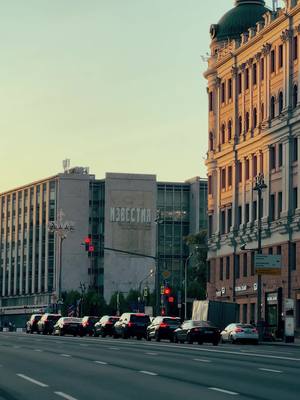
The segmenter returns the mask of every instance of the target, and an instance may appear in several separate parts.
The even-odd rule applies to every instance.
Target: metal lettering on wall
[[[135,224],[151,224],[151,219],[152,221],[151,214],[151,209],[143,208],[136,208],[116,207],[111,207],[110,210],[110,222],[130,223]]]

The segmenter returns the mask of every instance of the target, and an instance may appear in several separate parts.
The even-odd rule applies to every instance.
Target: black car
[[[140,340],[142,337],[146,338],[146,333],[147,327],[150,323],[149,315],[141,313],[123,313],[118,321],[115,323],[113,336],[114,338],[121,337],[125,339],[131,337],[135,337]]]
[[[75,336],[79,335],[80,325],[82,320],[81,318],[65,317],[61,317],[56,323],[54,326],[54,335],[65,336],[63,335],[69,334]]]
[[[47,314],[43,314],[41,318],[38,322],[37,325],[38,329],[38,333],[41,333],[45,335],[48,334],[52,334],[53,332],[53,328],[55,324],[61,317],[61,315],[59,314],[53,314],[45,313]]]
[[[79,332],[80,336],[84,336],[87,335],[92,336],[94,333],[94,326],[97,321],[99,321],[99,317],[95,316],[84,316],[81,321]]]
[[[107,335],[112,336],[113,334],[113,328],[115,323],[119,320],[119,316],[112,316],[106,315],[101,318],[99,322],[97,322],[94,326],[94,336],[97,337],[101,336],[104,337]]]
[[[184,322],[181,326],[174,331],[174,340],[177,344],[177,342],[183,343],[186,341],[190,344],[196,342],[199,344],[203,344],[204,342],[211,343],[215,346],[219,345],[220,339],[220,330],[207,321],[199,321],[189,320]]]
[[[26,333],[30,333],[33,334],[33,333],[38,331],[38,327],[37,324],[40,319],[41,319],[42,315],[43,314],[33,314],[27,322],[26,325]]]
[[[149,342],[152,338],[159,342],[162,339],[169,339],[173,343],[174,337],[174,330],[180,326],[181,322],[180,318],[176,317],[162,316],[157,316],[151,323],[147,328],[146,338]]]

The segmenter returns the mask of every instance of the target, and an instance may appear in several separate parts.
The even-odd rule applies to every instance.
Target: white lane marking
[[[224,389],[212,387],[209,387],[208,389],[219,392],[224,393],[230,395],[237,395],[240,393],[229,391]]]
[[[194,358],[196,359],[192,359],[195,361],[207,363],[210,363],[211,361],[212,360],[204,359]]]
[[[119,348],[117,347],[108,347],[108,349],[113,350],[119,350]]]
[[[156,355],[159,353],[153,352],[147,352],[144,354],[151,355]]]
[[[65,357],[71,357],[71,355],[67,354],[60,354],[60,356]]]
[[[259,370],[269,372],[280,373],[284,372],[283,371],[271,369],[265,368],[258,368]]]
[[[15,374],[18,376],[23,379],[28,381],[41,387],[48,387],[49,385],[43,383],[27,376],[23,374]]]
[[[109,363],[102,361],[93,361],[97,364],[106,365]]]
[[[59,396],[65,398],[63,399],[72,400],[76,400],[76,398],[74,398],[74,397],[67,394],[63,392],[59,392],[58,391],[54,392],[54,393]]]
[[[253,351],[255,350],[248,349],[250,350],[245,349],[241,349],[240,352],[252,353],[256,354],[258,354]],[[279,353],[275,351],[264,350],[263,349],[264,353],[277,354]],[[288,352],[284,352],[285,355],[292,355],[293,353]]]
[[[34,349],[35,352],[43,352],[43,350],[39,349]]]
[[[140,372],[140,373],[152,376],[156,376],[159,374],[149,371],[142,370],[138,372]]]

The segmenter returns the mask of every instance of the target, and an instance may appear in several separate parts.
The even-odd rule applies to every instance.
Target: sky
[[[62,172],[62,159],[69,158],[72,166],[88,166],[97,178],[104,178],[106,172],[143,173],[156,174],[159,181],[184,181],[194,176],[207,176],[204,161],[207,148],[207,105],[206,84],[203,74],[207,65],[201,58],[209,49],[209,27],[211,23],[217,23],[221,16],[234,5],[232,0],[13,0],[0,0],[1,5],[0,44],[1,58],[0,65],[0,138],[0,192]]]

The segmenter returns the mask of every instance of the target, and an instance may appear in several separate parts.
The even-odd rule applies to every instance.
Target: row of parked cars
[[[104,337],[108,335],[117,338],[121,338],[125,339],[135,337],[139,340],[143,338],[149,341],[154,340],[158,342],[162,339],[166,339],[171,342],[180,343],[192,343],[197,342],[198,344],[211,343],[216,346],[221,342],[229,342],[233,343],[245,341],[250,341],[254,343],[258,343],[258,333],[255,327],[249,324],[229,324],[222,332],[210,322],[189,320],[182,323],[179,317],[163,316],[158,316],[150,319],[149,315],[141,313],[123,313],[121,317],[105,315],[102,318],[94,316],[86,316],[82,318],[64,317],[58,314],[36,314],[32,315],[26,326],[26,332],[29,333],[53,334],[62,336],[68,334],[75,336],[99,336]]]

